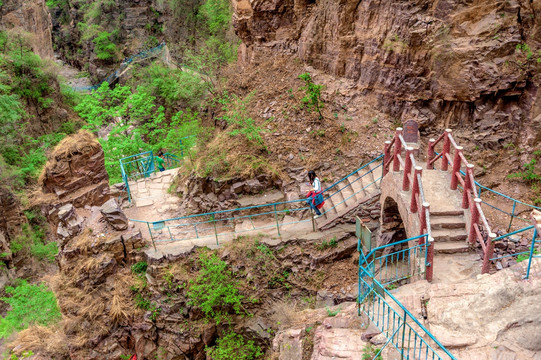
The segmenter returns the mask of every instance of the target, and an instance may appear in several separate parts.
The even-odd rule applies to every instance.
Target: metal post
[[[277,211],[276,204],[274,204],[274,212],[276,224],[277,228],[278,236],[281,237],[279,223],[277,215]]]
[[[516,200],[513,201],[513,206],[510,222],[508,226],[507,232],[508,234],[510,230],[512,225],[513,220],[515,216],[516,204]]]
[[[149,224],[147,221],[147,225],[151,239],[153,246],[155,251],[157,251],[155,243],[153,237],[151,229]]]
[[[422,176],[422,167],[418,165],[415,169],[414,176],[413,187],[411,195],[411,200],[410,211],[413,213],[417,213],[418,209],[418,205],[416,195],[420,194],[420,185],[418,181],[418,175]]]
[[[391,159],[391,141],[385,141],[384,155],[383,162],[383,176],[385,176],[388,172],[388,168],[390,164],[389,160]],[[387,162],[387,166],[385,165]]]
[[[475,224],[478,224],[480,215],[476,204],[480,204],[482,200],[479,198],[475,198],[471,213],[471,222],[469,234],[469,238],[470,246],[472,246],[475,244],[477,236],[475,229]]]
[[[427,256],[426,271],[425,275],[428,282],[432,282],[433,278],[434,260],[434,239],[431,237],[428,238],[427,251]]]
[[[215,235],[216,241],[216,245],[219,245],[217,230],[216,225],[214,214],[212,214],[211,217],[213,224]]]
[[[401,358],[404,359],[404,348],[405,334],[407,319],[406,321],[407,313],[405,308],[404,310],[403,327],[402,332],[403,330],[402,336],[401,351]]]
[[[426,234],[428,231],[427,221],[426,217],[427,209],[429,212],[430,206],[431,205],[427,202],[422,203],[422,208],[420,214],[420,227],[421,227],[419,236],[420,235]],[[425,240],[422,236],[419,240],[419,245],[425,244]]]
[[[448,160],[446,155],[450,153],[450,148],[451,144],[449,136],[451,135],[452,131],[451,129],[446,129],[444,135],[444,141],[442,153],[442,162],[441,166],[443,171],[447,171],[448,169]]]
[[[397,128],[395,132],[394,148],[393,159],[393,171],[397,173],[400,169],[400,164],[398,158],[401,152],[401,149],[402,145],[400,140],[399,137],[402,133],[402,128]]]
[[[482,274],[488,273],[490,269],[490,259],[492,258],[494,249],[494,245],[493,238],[494,240],[497,236],[497,235],[493,233],[488,234],[488,235],[486,247],[486,251],[484,255],[483,262],[482,270]]]
[[[451,184],[450,189],[452,190],[456,190],[458,185],[458,177],[460,172],[461,164],[461,155],[463,151],[463,147],[459,146],[455,149],[451,178]]]
[[[464,189],[463,193],[462,206],[463,209],[468,209],[470,204],[469,203],[469,196],[468,196],[473,189],[473,185],[470,180],[473,176],[473,171],[474,165],[472,164],[468,164],[466,170]],[[474,193],[473,196],[475,195]]]
[[[537,228],[534,228],[534,232],[532,240],[532,244],[530,250],[529,258],[526,275],[524,278],[524,279],[528,279],[529,277],[534,250],[536,241],[537,233]]]
[[[435,152],[434,148],[436,139],[431,138],[430,140],[429,138],[427,153],[427,169],[430,170],[434,169],[434,167],[433,162],[431,165],[430,161],[435,157]]]
[[[403,177],[403,181],[402,190],[405,191],[409,191],[410,185],[409,176],[411,172],[412,163],[410,155],[414,154],[413,153],[413,148],[411,147],[407,147],[406,152],[406,158],[404,172]]]

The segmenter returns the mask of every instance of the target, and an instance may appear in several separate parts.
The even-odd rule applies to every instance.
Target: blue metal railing
[[[372,274],[377,277],[379,281],[385,285],[392,284],[411,277],[424,274],[427,266],[427,259],[428,247],[431,243],[428,239],[430,235],[428,233],[392,243],[372,249],[368,254],[364,254],[365,250],[362,246],[360,239],[358,239],[358,249],[361,255],[359,262],[359,266],[363,266],[372,269]],[[382,253],[384,249],[400,247],[402,248],[391,253],[378,256],[377,254]],[[417,241],[419,244],[405,248],[404,247],[409,245],[413,241]]]
[[[387,345],[391,344],[398,352],[402,359],[456,359],[385,287],[390,284],[415,275],[415,267],[408,266],[400,273],[395,273],[391,277],[383,276],[383,281],[378,279],[378,272],[385,268],[389,259],[409,264],[426,263],[427,247],[432,245],[427,240],[421,245],[417,245],[377,257],[376,254],[380,253],[385,249],[415,242],[424,237],[428,237],[428,233],[419,236],[375,248],[365,255],[362,250],[360,240],[358,246],[360,250],[358,285],[358,308],[359,314],[364,313],[378,328],[387,338],[386,343],[381,347],[372,359],[376,359]]]
[[[510,221],[507,229],[508,233],[511,229],[513,221],[515,218],[525,222],[529,222],[529,219],[518,216],[521,213],[528,211],[532,209],[541,210],[541,207],[526,203],[494,190],[485,186],[481,184],[477,181],[475,181],[475,185],[478,189],[477,193],[477,197],[481,199],[482,203],[497,211],[510,216]],[[481,196],[483,191],[484,191],[510,201],[512,202],[512,208],[511,212],[506,211],[502,209],[495,205],[489,203],[487,198],[483,199]],[[517,205],[521,205],[525,207],[525,209],[520,210],[517,215]],[[462,170],[459,171],[464,177],[467,174]],[[435,152],[436,156],[440,153]],[[448,163],[452,165],[449,161]]]
[[[128,197],[128,199],[131,203],[132,199],[130,185],[130,181],[135,181],[142,178],[146,178],[152,175],[157,169],[155,162],[155,157],[152,151],[148,151],[143,153],[132,155],[119,160],[122,178],[125,184]],[[165,153],[164,158],[165,165],[168,170],[180,166],[180,160],[175,154]]]
[[[275,229],[279,237],[284,227],[291,225],[311,224],[315,232],[315,222],[313,216],[306,219],[285,216],[297,214],[309,209],[305,199],[298,199],[289,201],[245,207],[191,215],[151,222],[131,219],[131,221],[147,224],[152,241],[157,242],[179,241],[191,239],[214,238],[218,246],[220,237],[235,236],[239,234],[261,230],[262,231]],[[338,189],[324,199],[328,200],[335,196],[344,188],[350,186],[349,177],[358,176],[353,182],[358,181],[375,170],[370,169],[364,173],[360,173],[372,164],[380,160],[382,156],[374,159],[360,168],[326,188],[324,193]],[[377,183],[379,178],[372,181],[353,194],[349,198],[364,191],[369,187]],[[327,212],[335,208],[346,200],[342,200],[325,211]],[[341,188],[338,185],[347,181],[347,185]],[[241,226],[234,226],[242,221]]]
[[[377,280],[370,273],[367,269],[360,267],[363,276],[359,277],[363,287],[368,289],[368,293],[359,304],[359,313],[364,313],[386,337],[387,341],[378,351],[373,359],[376,359],[387,345],[391,344],[400,355],[400,359],[409,359],[422,360],[426,359],[457,360],[419,321],[416,317],[412,314]]]
[[[524,260],[528,260],[527,270],[524,279],[528,279],[529,277],[533,258],[541,258],[541,255],[537,254],[538,250],[536,247],[536,244],[541,244],[541,239],[538,240],[538,235],[536,227],[532,225],[519,230],[497,237],[492,241],[497,241],[517,234],[533,230],[533,234],[531,244],[529,250],[513,254],[503,255],[505,256],[496,257],[489,259],[492,261],[496,261],[505,258],[513,257],[517,257],[517,261],[522,255]]]
[[[87,91],[92,91],[97,89],[104,83],[112,84],[115,80],[119,78],[123,71],[135,61],[138,60],[142,60],[150,58],[156,56],[166,45],[163,41],[161,44],[154,48],[142,51],[123,61],[118,69],[113,72],[105,79],[99,84],[93,86],[81,87],[73,87],[73,90],[82,92]]]

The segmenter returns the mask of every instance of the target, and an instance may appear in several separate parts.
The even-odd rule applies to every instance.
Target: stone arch
[[[391,197],[386,197],[383,203],[381,220],[380,237],[377,245],[380,246],[399,241],[406,239],[407,237],[405,226],[404,222],[400,213],[398,203]]]

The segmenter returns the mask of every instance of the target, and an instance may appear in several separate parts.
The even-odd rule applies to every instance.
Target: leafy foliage
[[[310,73],[303,73],[298,77],[305,82],[305,86],[300,89],[305,91],[305,95],[302,100],[303,104],[311,111],[317,111],[319,115],[319,119],[323,118],[321,111],[324,105],[321,99],[321,91],[324,85],[318,85],[313,82],[312,78]]]
[[[22,330],[33,324],[45,325],[49,325],[61,319],[61,314],[56,301],[54,293],[47,288],[43,283],[39,285],[32,285],[23,280],[17,287],[6,286],[5,291],[11,297],[4,297],[0,299],[9,305],[10,309],[5,317],[0,320],[0,337],[5,338],[9,337],[12,333]]]
[[[193,109],[198,108],[209,90],[208,83],[202,80],[201,75],[189,70],[186,71],[171,69],[156,62],[148,67],[138,70],[134,75],[134,82],[147,93],[155,97],[159,103],[161,103],[168,107],[179,106],[186,106]]]
[[[113,89],[109,88],[108,84],[104,83],[95,92],[85,97],[75,109],[84,120],[88,122],[87,128],[96,132],[110,124],[112,128],[107,139],[100,139],[105,155],[105,162],[111,183],[122,181],[119,165],[119,160],[124,157],[150,150],[170,149],[171,151],[179,149],[179,141],[182,137],[190,135],[197,135],[200,129],[198,114],[188,110],[179,112],[172,117],[171,121],[166,121],[165,108],[156,104],[156,97],[150,94],[149,89],[139,85],[134,92],[127,86],[117,86]]]
[[[216,341],[216,346],[212,347],[206,347],[207,356],[208,356],[213,360],[228,360],[232,359],[241,360],[249,360],[261,358],[263,355],[262,349],[251,340],[246,341],[242,336],[232,331],[226,333]]]
[[[97,34],[97,36],[92,40],[95,45],[96,57],[101,60],[106,60],[115,59],[117,56],[117,46],[109,39],[114,35],[108,32],[104,31]]]
[[[378,354],[379,348],[374,346],[371,344],[366,344],[363,349],[363,351],[362,360],[382,360],[382,358],[381,354]],[[379,356],[375,357],[377,353],[378,355]]]
[[[52,96],[53,88],[52,84],[57,81],[56,76],[48,69],[48,65],[32,52],[28,39],[22,34],[14,34],[0,31],[0,83],[0,155],[3,159],[0,166],[10,175],[3,179],[9,179],[10,183],[3,183],[18,189],[36,178],[46,160],[45,151],[60,141],[66,134],[67,129],[61,129],[57,132],[36,137],[29,136],[27,132],[28,122],[33,119],[28,110],[33,109],[38,116],[54,103]]]
[[[191,281],[189,289],[187,294],[191,305],[199,307],[208,318],[214,318],[218,324],[227,317],[227,314],[230,308],[236,313],[240,313],[241,301],[244,297],[239,294],[238,283],[234,278],[232,273],[227,267],[227,263],[218,258],[214,253],[209,254],[202,252],[199,257],[199,262],[201,269],[198,276],[195,281]]]
[[[527,163],[523,165],[524,171],[515,172],[507,176],[511,179],[519,179],[531,186],[531,188],[534,194],[533,200],[535,205],[541,204],[541,172],[539,167],[538,162],[541,158],[541,151],[533,151],[533,158]]]
[[[254,94],[249,94],[244,100],[234,94],[230,95],[226,92],[223,97],[218,101],[223,105],[223,109],[226,113],[221,117],[234,129],[229,134],[233,136],[239,135],[244,135],[249,142],[262,148],[265,148],[264,141],[261,135],[265,131],[263,127],[256,124],[252,118],[248,116],[247,106]]]
[[[58,250],[56,242],[51,242],[47,243],[45,234],[47,225],[46,220],[43,216],[38,215],[31,211],[25,211],[25,215],[27,219],[28,223],[24,223],[21,228],[22,229],[21,234],[16,237],[11,243],[11,251],[15,254],[24,251],[29,251],[31,255],[35,257],[39,260],[46,260],[53,263]]]

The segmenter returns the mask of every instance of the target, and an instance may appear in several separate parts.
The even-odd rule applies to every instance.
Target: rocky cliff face
[[[434,128],[450,127],[475,132],[473,139],[478,145],[493,149],[518,139],[519,134],[527,133],[526,145],[534,146],[540,129],[541,113],[537,94],[539,86],[539,65],[536,61],[541,44],[541,27],[539,19],[541,1],[441,0],[400,1],[394,0],[324,0],[315,2],[310,0],[233,0],[235,29],[243,42],[239,55],[244,62],[255,63],[272,54],[292,54],[317,71],[341,79],[345,85],[336,89],[343,96],[346,107],[357,109],[366,104],[387,114],[395,121],[418,120],[422,132]],[[528,48],[517,49],[518,44],[527,44]],[[529,57],[529,49],[534,55]]]
[[[11,29],[18,29],[23,30],[32,34],[31,40],[34,51],[43,58],[53,59],[52,32],[52,23],[51,16],[46,5],[45,0],[5,0],[0,7],[0,28]]]
[[[90,74],[101,80],[106,77],[111,69],[124,57],[129,57],[143,50],[156,46],[162,41],[166,41],[174,54],[181,57],[182,51],[194,45],[185,39],[194,35],[197,21],[194,15],[202,0],[193,0],[178,2],[173,2],[154,0],[139,0],[135,1],[121,0],[115,0],[107,3],[95,1],[89,1],[94,5],[83,4],[79,2],[67,2],[52,9],[54,41],[62,58],[71,64],[81,69],[88,70]],[[106,31],[112,34],[109,38],[117,45],[117,52],[113,58],[101,61],[97,56],[95,44],[92,40],[95,36],[85,36],[85,27],[97,27],[98,32]],[[94,15],[90,14],[93,7]]]

